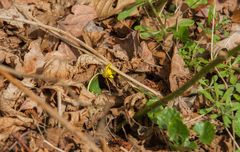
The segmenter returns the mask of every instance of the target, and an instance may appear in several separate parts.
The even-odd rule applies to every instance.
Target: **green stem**
[[[141,109],[135,114],[133,118],[135,119],[139,119],[140,118],[144,115],[161,105],[167,104],[170,100],[172,100],[177,97],[181,95],[194,84],[197,82],[212,69],[218,65],[218,64],[223,62],[227,60],[228,58],[232,56],[236,56],[239,54],[240,46],[240,45],[229,51],[225,54],[224,55],[220,55],[206,66],[199,71],[196,75],[192,77],[192,79],[187,82],[181,87],[175,91],[166,96],[161,99],[159,97],[159,101],[156,102],[148,106],[146,106],[142,109]],[[121,128],[123,126],[127,124],[127,122],[125,121],[120,124],[122,126],[118,126],[117,129],[117,130]]]

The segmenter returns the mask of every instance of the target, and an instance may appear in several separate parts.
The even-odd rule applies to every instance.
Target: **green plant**
[[[159,126],[159,128],[166,131],[173,148],[180,150],[192,149],[196,148],[196,143],[189,138],[189,129],[184,123],[178,111],[172,108],[165,107],[164,104],[175,97],[180,95],[195,82],[199,80],[199,93],[203,95],[206,99],[210,101],[210,106],[203,107],[199,112],[200,114],[207,115],[213,119],[218,119],[223,121],[225,127],[232,127],[234,132],[240,137],[240,85],[239,78],[236,73],[239,73],[239,69],[236,65],[240,64],[240,57],[235,55],[239,47],[232,51],[228,52],[228,57],[234,55],[232,58],[224,63],[220,63],[227,58],[218,57],[215,59],[210,58],[208,52],[189,36],[189,27],[196,25],[209,38],[212,38],[214,43],[229,35],[228,31],[224,30],[224,26],[231,21],[225,17],[218,21],[214,6],[208,5],[209,12],[206,22],[200,23],[190,19],[183,19],[175,26],[159,30],[153,30],[149,27],[145,27],[140,25],[135,26],[135,30],[139,30],[141,38],[146,39],[150,38],[160,42],[161,42],[166,34],[173,34],[175,40],[183,45],[179,50],[179,53],[183,58],[187,66],[193,71],[199,73],[193,77],[193,79],[186,83],[183,87],[161,99],[150,99],[146,107],[139,111],[135,116],[136,119],[147,113],[150,119]],[[197,123],[192,129],[195,131],[199,138],[199,141],[205,144],[210,144],[213,139],[215,131],[215,126],[206,121]],[[199,6],[208,4],[208,0],[185,0],[185,3],[192,9],[198,8]],[[210,71],[209,68],[215,68],[215,71]],[[206,78],[205,75],[207,70],[209,73]],[[212,22],[214,18],[216,23]]]
[[[194,9],[200,6],[200,5],[204,5],[208,4],[208,0],[185,0],[185,2],[190,8]]]
[[[188,150],[197,148],[197,144],[193,141],[191,141],[189,135],[190,135],[189,130],[185,124],[184,123],[181,117],[179,112],[173,108],[171,108],[160,106],[149,112],[148,113],[148,117],[159,126],[162,130],[166,130],[170,141],[173,143],[171,147],[177,150]],[[210,144],[215,134],[215,129],[213,125],[211,123],[207,122],[202,122],[198,123],[193,127],[195,132],[199,135],[200,142],[204,143],[205,144]],[[147,106],[149,106],[153,103],[159,101],[156,99],[150,99],[148,103],[147,102]]]

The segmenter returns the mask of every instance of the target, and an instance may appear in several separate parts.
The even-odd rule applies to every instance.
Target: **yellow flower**
[[[108,64],[105,68],[102,74],[102,75],[104,78],[113,79],[116,73],[116,72],[111,69],[111,64]]]

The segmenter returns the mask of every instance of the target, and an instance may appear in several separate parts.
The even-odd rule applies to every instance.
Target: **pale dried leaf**
[[[15,101],[21,96],[21,90],[19,90],[16,86],[11,83],[10,83],[6,89],[1,92],[2,93],[1,96],[2,98]]]
[[[102,63],[95,57],[87,54],[84,54],[80,55],[77,61],[76,67],[77,66],[83,66],[84,68],[84,66],[93,64],[94,65],[102,65]]]
[[[146,101],[144,94],[140,93],[136,93],[136,94],[131,95],[125,98],[124,102],[124,106],[126,111],[130,117],[131,118],[133,117],[136,111],[134,110],[142,108],[145,105]]]
[[[76,59],[76,57],[69,46],[66,43],[62,42],[61,43],[58,47],[58,51],[54,51],[46,54],[45,59],[45,60],[49,61],[48,60],[54,59],[52,58],[62,60],[75,61]]]
[[[42,53],[40,46],[40,39],[37,40],[33,41],[32,41],[29,47],[29,52],[25,54],[24,59],[24,67],[23,65],[24,72],[28,73],[29,74],[36,73],[36,72],[38,68],[42,68],[45,62],[44,59],[44,55]]]
[[[179,54],[178,53],[177,47],[174,48],[174,53],[172,58],[171,69],[170,75],[169,78],[170,87],[171,91],[174,91],[180,87],[186,82],[188,81],[188,78],[190,73],[188,69],[188,68],[185,67],[185,64],[183,60]]]
[[[26,122],[25,122],[17,118],[12,118],[8,117],[4,116],[6,117],[1,117],[0,120],[0,141],[6,140],[11,134],[20,130],[24,130],[26,128],[24,127]]]
[[[238,0],[226,0],[222,1],[218,0],[216,2],[216,11],[219,11],[225,8],[226,9],[232,11],[234,11],[237,7],[238,9]]]
[[[0,51],[0,55],[1,53],[0,58],[0,63],[3,63],[4,62],[8,64],[12,64],[16,65],[15,68],[16,70],[21,71],[22,71],[22,65],[18,56],[17,56],[12,53],[1,50]]]
[[[7,9],[0,9],[0,16],[8,17],[12,17],[14,16],[15,18],[24,19],[24,16],[20,13],[19,12],[16,8],[12,6],[12,7],[6,10]],[[8,23],[19,28],[23,28],[23,24],[25,23],[14,21],[8,21]]]
[[[88,81],[96,74],[97,70],[97,66],[95,65],[89,65],[85,68],[82,68],[77,65],[75,67],[76,71],[73,76],[73,80],[76,82],[83,82],[81,83]]]
[[[62,60],[54,58],[55,59],[50,60],[44,65],[42,74],[48,78],[59,79],[68,80],[66,79],[71,79],[73,75],[75,72],[75,71],[74,67],[70,65],[68,61],[64,60]]]
[[[126,8],[135,3],[135,0],[120,0],[116,1],[110,0],[92,0],[90,5],[94,7],[97,13],[99,19],[104,19],[116,14],[120,12],[125,8]]]
[[[150,64],[155,65],[155,61],[153,57],[152,53],[149,49],[146,43],[147,42],[142,41],[141,43],[142,51],[140,52],[140,56],[143,60],[145,62]]]
[[[69,32],[75,36],[77,37],[81,36],[83,29],[89,22],[96,18],[96,16],[97,16],[95,11],[92,7],[84,5],[77,5],[79,4],[72,6],[72,12],[73,14],[68,15],[65,19],[64,21],[59,22],[60,27],[65,30]]]
[[[12,1],[10,0],[1,0],[0,2],[4,9],[7,9],[11,7],[12,3]]]
[[[233,28],[232,26],[232,31],[231,35],[224,39],[216,43],[214,47],[214,52],[220,51],[221,49],[225,48],[229,50],[233,49],[235,47],[240,44],[240,28],[239,24],[234,24]]]
[[[63,129],[61,128],[49,128],[48,130],[47,128],[46,135],[46,140],[56,147],[58,147],[59,142],[61,137],[63,133]],[[46,144],[43,145],[49,150],[52,151],[54,151],[53,147],[50,146]]]
[[[129,59],[129,58],[126,51],[121,48],[119,44],[115,44],[117,45],[113,45],[113,49],[106,49],[111,52],[115,57],[124,61],[128,61]]]

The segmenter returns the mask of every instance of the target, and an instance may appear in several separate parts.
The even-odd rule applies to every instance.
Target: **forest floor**
[[[240,56],[235,54],[226,58],[226,54],[240,43],[240,13],[238,0],[68,0],[0,0],[0,151],[32,152],[65,151],[101,151],[105,152],[116,151],[131,152],[148,151],[240,151]],[[188,83],[201,72],[206,72],[180,94],[176,93],[184,84]],[[223,59],[219,65],[208,68],[203,68],[217,59]],[[155,108],[150,107],[157,103]]]

